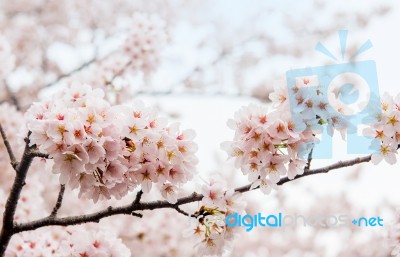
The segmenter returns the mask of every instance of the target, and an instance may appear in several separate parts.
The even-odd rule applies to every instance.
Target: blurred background
[[[113,1],[79,0],[0,0],[0,73],[4,79],[0,83],[0,101],[14,104],[23,112],[32,102],[48,98],[57,90],[76,81],[104,89],[108,100],[116,104],[139,100],[154,106],[173,121],[179,121],[184,128],[193,128],[197,134],[196,141],[199,146],[198,185],[211,174],[220,174],[233,187],[247,184],[247,178],[227,160],[227,155],[220,148],[220,142],[233,139],[233,132],[225,124],[241,106],[251,103],[269,104],[268,96],[276,83],[285,79],[285,72],[293,68],[303,68],[337,63],[314,50],[317,42],[321,42],[336,56],[340,56],[338,29],[349,30],[346,52],[347,59],[369,38],[374,46],[356,59],[376,61],[380,92],[395,95],[400,93],[397,83],[400,37],[395,29],[400,22],[400,4],[394,1],[371,0],[359,1],[330,1],[315,0],[297,1],[225,0],[217,1],[181,0],[161,1],[117,0]],[[249,212],[334,215],[379,216],[384,219],[384,226],[371,228],[346,227],[325,229],[298,227],[284,230],[279,228],[257,228],[249,233],[243,232],[226,256],[391,256],[394,246],[400,242],[396,209],[400,207],[399,166],[382,163],[377,167],[367,163],[321,175],[310,176],[284,185],[268,196],[256,191],[245,194]],[[130,221],[122,218],[115,222],[122,224],[133,222],[132,228],[120,224],[121,234],[135,256],[195,256],[189,242],[182,238],[181,232],[186,224],[186,220],[172,211],[165,211],[158,213],[150,213],[142,220]],[[346,155],[346,143],[339,137],[334,137],[334,159],[313,161],[312,166],[318,167],[342,160],[354,158],[354,155]],[[198,205],[185,207],[193,213]],[[165,217],[175,221],[165,225]],[[161,246],[154,250],[153,243],[157,243]],[[187,187],[187,192],[193,191],[194,186]],[[105,222],[104,226],[111,226],[112,222]]]

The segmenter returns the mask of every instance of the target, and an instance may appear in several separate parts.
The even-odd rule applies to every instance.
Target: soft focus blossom
[[[132,63],[132,67],[136,70],[140,70],[147,72],[154,70],[160,62],[159,57],[161,51],[165,46],[167,42],[167,35],[164,21],[157,16],[143,13],[135,13],[132,20],[132,27],[124,45],[124,52],[129,56]]]

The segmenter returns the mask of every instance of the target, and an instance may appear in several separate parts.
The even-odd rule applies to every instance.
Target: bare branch
[[[31,150],[28,154],[33,157],[38,157],[48,159],[50,159],[49,155],[44,153],[42,153],[36,150]]]
[[[134,216],[141,218],[143,217],[143,215],[139,213],[133,212],[131,212],[131,215]]]
[[[76,225],[89,222],[98,222],[102,219],[108,217],[120,214],[131,215],[137,211],[150,210],[166,208],[171,208],[176,209],[176,207],[185,204],[199,201],[204,197],[200,194],[194,193],[192,195],[178,199],[177,203],[172,204],[167,201],[156,201],[144,203],[140,203],[136,205],[131,204],[119,207],[111,207],[111,206],[104,210],[95,213],[83,215],[61,218],[55,218],[53,219],[45,218],[30,222],[22,224],[17,224],[15,227],[14,233],[25,231],[33,230],[41,227],[55,225],[65,226],[72,225]]]
[[[195,217],[195,216],[188,213],[184,211],[178,206],[177,205],[174,209],[178,212],[186,216],[191,217]]]
[[[60,186],[60,190],[58,195],[56,203],[49,217],[52,218],[56,217],[58,212],[61,207],[65,190],[65,185],[61,184]]]
[[[135,199],[132,204],[135,205],[139,204],[142,196],[143,195],[143,191],[141,189],[136,195]]]
[[[369,156],[361,157],[346,161],[340,161],[331,165],[329,165],[325,167],[319,168],[313,170],[305,171],[302,175],[298,175],[292,180],[294,180],[305,177],[311,175],[319,174],[324,173],[328,173],[329,171],[342,168],[356,165],[361,163],[368,162],[372,159],[370,154]],[[282,185],[290,181],[292,181],[286,177],[281,179],[278,183],[278,185]]]
[[[307,163],[304,170],[310,170],[311,166],[312,156],[313,152],[313,148],[312,148],[309,153],[308,156]]]
[[[0,256],[3,256],[9,242],[13,234],[15,234],[15,230],[14,217],[20,195],[22,190],[25,183],[26,176],[32,161],[33,157],[28,154],[31,150],[31,148],[29,145],[29,137],[31,133],[30,131],[25,139],[25,149],[21,160],[16,169],[16,175],[9,195],[6,203],[3,218],[3,222],[1,231],[0,236]]]
[[[8,140],[5,132],[1,124],[0,125],[0,132],[2,137],[10,159],[12,167],[13,167],[15,171],[18,165],[18,162],[17,162],[11,146],[9,141]]]

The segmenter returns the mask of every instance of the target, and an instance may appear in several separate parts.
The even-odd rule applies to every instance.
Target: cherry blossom
[[[82,226],[70,228],[59,228],[51,229],[45,228],[38,231],[24,233],[13,238],[5,255],[11,257],[38,256],[64,256],[79,257],[86,256],[90,257],[99,256],[103,256],[130,257],[130,251],[122,242],[122,240],[117,238],[115,234],[99,230],[88,229],[88,227]]]
[[[215,5],[213,1],[178,1],[17,0],[0,2],[0,124],[3,130],[0,141],[0,227],[1,255],[12,257],[23,256],[169,256],[324,256],[332,245],[321,245],[325,234],[331,234],[332,230],[313,228],[303,233],[291,228],[285,231],[269,229],[255,231],[250,235],[222,223],[229,214],[257,212],[271,203],[269,211],[279,208],[296,213],[327,215],[338,210],[355,210],[355,205],[348,203],[342,187],[335,187],[335,191],[343,191],[341,197],[322,196],[308,188],[317,201],[309,206],[303,198],[299,208],[292,204],[297,198],[283,190],[267,196],[244,198],[243,192],[268,194],[282,184],[313,172],[308,161],[319,136],[325,129],[331,137],[335,132],[343,133],[353,125],[344,116],[352,111],[343,107],[333,109],[322,92],[317,75],[298,78],[290,90],[285,80],[278,81],[269,97],[273,104],[266,102],[271,89],[272,76],[259,68],[272,67],[271,73],[280,73],[282,68],[292,66],[281,62],[288,57],[298,60],[311,57],[309,47],[316,39],[316,35],[332,35],[337,26],[298,19],[304,11],[299,9],[299,15],[281,13],[278,6],[252,5],[241,12],[244,16],[227,26],[224,14],[225,7],[239,7],[233,2]],[[227,124],[235,132],[231,141],[223,143],[222,147],[234,161],[234,167],[223,160],[217,168],[222,177],[212,177],[195,190],[192,183],[207,173],[207,168],[197,175],[197,147],[194,130],[181,128],[174,120],[181,120],[180,111],[171,111],[158,97],[182,95],[186,97],[185,93],[236,97],[240,106],[250,95],[267,103],[243,106]],[[375,140],[371,146],[373,155],[362,157],[352,164],[348,161],[338,162],[353,165],[366,161],[396,163],[400,139],[400,97],[383,94],[382,103],[371,106],[370,126],[363,133]],[[341,243],[337,243],[337,256],[400,256],[399,236],[397,223],[390,237],[392,245],[389,250],[381,244],[383,238],[374,236],[367,240],[365,231],[339,227]],[[366,29],[373,17],[382,17],[391,8],[379,2],[372,11],[362,8],[333,12],[331,17],[339,17],[355,27]],[[316,20],[337,5],[312,1],[302,8]],[[277,23],[276,31],[285,31],[284,43],[262,24],[269,24],[270,14],[279,13],[285,27]],[[196,119],[215,131],[219,129],[212,112]],[[210,149],[209,153],[219,161],[219,156]],[[356,182],[353,173],[346,181]],[[304,27],[310,36],[304,39]],[[233,187],[240,179],[243,184]]]
[[[124,45],[124,52],[129,56],[132,61],[132,67],[136,70],[141,70],[145,72],[153,71],[159,63],[159,56],[161,51],[167,42],[167,35],[165,27],[165,22],[159,17],[153,14],[152,15],[144,13],[134,13],[132,21],[132,27]]]
[[[81,196],[91,198],[95,201],[101,198],[108,198],[112,196],[119,199],[140,185],[141,189],[146,193],[150,192],[153,183],[161,185],[162,195],[171,202],[176,201],[176,196],[180,186],[191,180],[195,171],[197,146],[193,141],[195,133],[190,130],[180,130],[178,124],[172,124],[168,126],[166,118],[158,117],[156,110],[146,107],[142,102],[137,102],[130,106],[111,106],[104,98],[104,92],[100,89],[93,89],[88,85],[72,84],[70,87],[55,95],[52,101],[33,104],[26,114],[27,128],[32,131],[31,144],[36,145],[41,152],[48,154],[54,160],[53,173],[60,173],[60,184],[67,184],[73,188],[79,188]]]
[[[209,179],[202,187],[202,192],[204,196],[202,200],[200,209],[194,214],[196,221],[194,222],[190,222],[190,227],[184,231],[185,236],[192,238],[197,243],[195,247],[200,256],[205,256],[216,255],[221,256],[228,250],[232,248],[232,241],[235,237],[235,228],[227,226],[225,223],[225,218],[233,212],[243,213],[246,205],[242,198],[241,194],[232,190],[228,190],[226,183],[222,182],[220,177],[217,176]]]
[[[308,155],[309,149],[305,153],[299,149],[306,149],[299,146],[313,143],[314,137],[303,125],[301,130],[294,129],[295,126],[291,120],[287,105],[281,109],[274,111],[269,111],[265,107],[253,105],[250,105],[241,109],[235,113],[235,119],[228,121],[228,126],[235,130],[234,141],[222,143],[222,147],[228,152],[229,156],[235,158],[235,164],[241,168],[243,174],[248,175],[249,181],[253,183],[253,187],[260,186],[265,193],[269,193],[272,188],[276,188],[275,186],[282,176],[288,175],[291,180],[298,174],[302,174],[306,164],[305,159]]]
[[[392,165],[397,162],[397,156],[400,143],[400,118],[399,120],[400,111],[398,107],[400,95],[392,96],[386,93],[381,96],[381,112],[378,116],[375,112],[370,113],[373,116],[366,119],[375,121],[371,123],[363,131],[364,135],[373,139],[370,148],[374,151],[370,160],[375,164],[379,164],[383,160]]]

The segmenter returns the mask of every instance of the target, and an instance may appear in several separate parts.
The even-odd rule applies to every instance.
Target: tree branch
[[[16,169],[16,175],[9,195],[5,207],[5,212],[4,210],[2,229],[0,235],[0,256],[3,256],[9,242],[13,234],[15,234],[15,230],[14,217],[20,195],[24,185],[25,185],[25,179],[31,163],[34,157],[33,157],[28,154],[31,150],[31,148],[29,145],[29,137],[31,133],[30,131],[25,139],[25,148],[23,156],[21,160]]]
[[[42,153],[36,150],[31,150],[28,154],[33,157],[38,157],[48,159],[50,159],[49,155],[44,153]]]
[[[191,214],[188,213],[183,210],[178,206],[175,206],[174,208],[177,212],[189,217],[196,217],[195,215]]]
[[[74,225],[90,222],[98,222],[102,219],[108,217],[121,214],[132,215],[138,211],[160,209],[167,208],[171,208],[189,217],[191,215],[181,210],[179,206],[190,203],[201,201],[204,196],[200,194],[194,193],[185,197],[179,198],[175,204],[172,204],[166,201],[155,201],[143,203],[139,201],[134,201],[133,204],[117,207],[109,207],[106,209],[95,213],[70,217],[49,219],[50,218],[45,218],[22,224],[17,224],[15,227],[15,233],[25,231],[34,230],[41,227],[55,225],[63,226]],[[347,161],[341,161],[325,167],[306,171],[301,175],[297,175],[293,180],[295,180],[306,176],[323,173],[327,173],[332,170],[350,166],[365,162],[369,162],[372,156],[367,156],[365,157],[357,158]],[[250,190],[251,185],[247,185],[235,189],[236,192],[244,193]],[[278,185],[282,185],[290,181],[286,176],[278,182]],[[137,200],[138,198],[139,192],[136,197]]]
[[[58,77],[53,81],[49,83],[44,86],[45,88],[50,87],[56,84],[62,80],[63,79],[71,76],[87,67],[98,60],[96,56],[94,57],[88,61],[85,62],[78,67],[67,73],[63,74]]]
[[[143,192],[141,189],[136,195],[135,199],[132,204],[132,205],[136,205],[139,204],[140,201],[143,194]]]
[[[52,218],[56,217],[59,209],[61,208],[62,203],[65,190],[65,185],[61,184],[60,186],[60,190],[58,195],[56,203],[49,217]]]
[[[311,166],[312,156],[313,152],[313,148],[312,148],[309,153],[308,156],[307,163],[305,167],[305,170],[310,170]]]
[[[323,173],[327,173],[332,170],[338,169],[346,167],[351,166],[365,162],[369,162],[371,159],[371,155],[363,157],[361,157],[346,161],[340,161],[331,165],[329,165],[325,167],[319,168],[312,170],[305,170],[303,174],[295,176],[291,181],[288,177],[281,178],[281,180],[276,184],[278,185],[282,185],[288,182],[308,176]],[[241,192],[241,193],[245,192],[250,191],[251,184],[235,189],[236,192]],[[257,187],[258,188],[253,188],[255,189],[259,188]]]
[[[18,162],[17,162],[11,146],[9,141],[8,140],[5,132],[1,124],[0,125],[0,132],[3,139],[3,141],[7,150],[8,154],[10,158],[11,164],[14,169],[15,171],[18,165]]]

